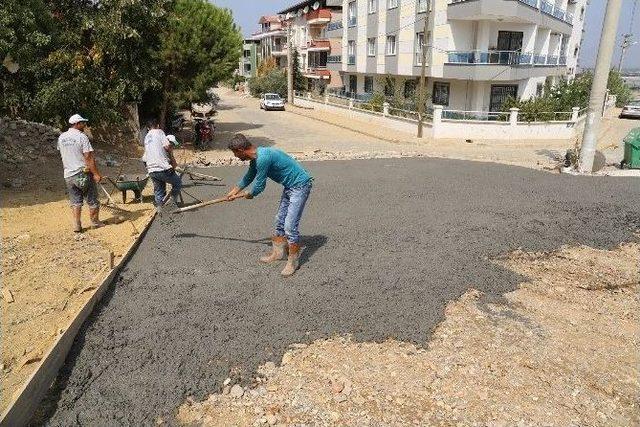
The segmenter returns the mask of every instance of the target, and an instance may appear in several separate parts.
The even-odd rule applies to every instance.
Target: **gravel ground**
[[[551,251],[565,245],[609,248],[638,238],[631,231],[640,228],[640,190],[636,179],[559,176],[515,167],[437,159],[388,159],[378,160],[314,162],[306,164],[317,179],[302,226],[306,247],[300,272],[286,281],[279,276],[280,266],[259,266],[257,256],[268,248],[269,229],[279,193],[276,185],[270,184],[264,195],[253,201],[242,201],[181,215],[164,215],[158,218],[113,289],[80,334],[45,408],[45,425],[137,425],[153,423],[158,415],[168,420],[187,396],[200,400],[221,389],[226,377],[248,385],[258,366],[268,361],[279,362],[290,345],[350,333],[354,340],[380,342],[390,338],[423,345],[444,315],[445,306],[473,287],[493,300],[514,289],[523,278],[487,259],[521,248],[526,251]],[[230,185],[244,170],[232,167],[215,169]],[[201,185],[190,190],[204,197],[219,196],[225,189]]]

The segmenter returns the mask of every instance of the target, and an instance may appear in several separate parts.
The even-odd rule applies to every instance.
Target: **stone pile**
[[[0,120],[0,142],[2,145],[0,152],[0,164],[5,165],[18,165],[34,161],[42,160],[48,156],[57,155],[56,142],[61,131],[45,124],[30,122],[25,120],[2,117]]]

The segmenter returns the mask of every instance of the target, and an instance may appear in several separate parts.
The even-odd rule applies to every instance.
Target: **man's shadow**
[[[300,266],[309,261],[314,254],[323,246],[325,245],[328,239],[323,235],[314,235],[310,236],[301,236],[301,244],[303,247],[299,262]],[[181,239],[186,238],[197,238],[208,239],[256,244],[267,246],[271,246],[271,238],[265,238],[253,240],[247,239],[242,239],[219,236],[204,235],[195,233],[181,233],[173,235],[173,237]]]

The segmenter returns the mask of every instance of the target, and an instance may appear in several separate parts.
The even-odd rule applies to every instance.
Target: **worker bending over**
[[[159,125],[159,121],[153,119],[149,124],[149,130],[145,137],[144,141],[145,151],[143,156],[143,160],[146,164],[147,169],[154,186],[154,194],[156,209],[161,210],[166,194],[166,185],[168,182],[171,186],[171,193],[174,203],[178,204],[182,184],[180,176],[175,171],[177,164],[173,154],[173,145]]]
[[[288,261],[281,274],[285,276],[291,276],[298,268],[300,252],[300,237],[298,226],[307,200],[311,192],[313,179],[309,173],[294,159],[282,151],[274,148],[262,147],[257,147],[251,144],[243,134],[236,134],[227,147],[242,161],[250,160],[250,166],[242,180],[226,195],[229,201],[241,198],[251,199],[260,194],[265,188],[267,178],[271,179],[284,187],[275,221],[275,231],[272,240],[272,249],[271,253],[260,258],[260,262],[269,263],[283,259],[288,250]],[[243,190],[256,180],[250,192]]]

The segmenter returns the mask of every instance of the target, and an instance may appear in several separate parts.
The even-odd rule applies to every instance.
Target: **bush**
[[[287,94],[287,79],[284,70],[275,69],[268,72],[267,74],[249,79],[249,87],[251,95],[255,97],[259,97],[265,93],[276,93],[285,98]]]

